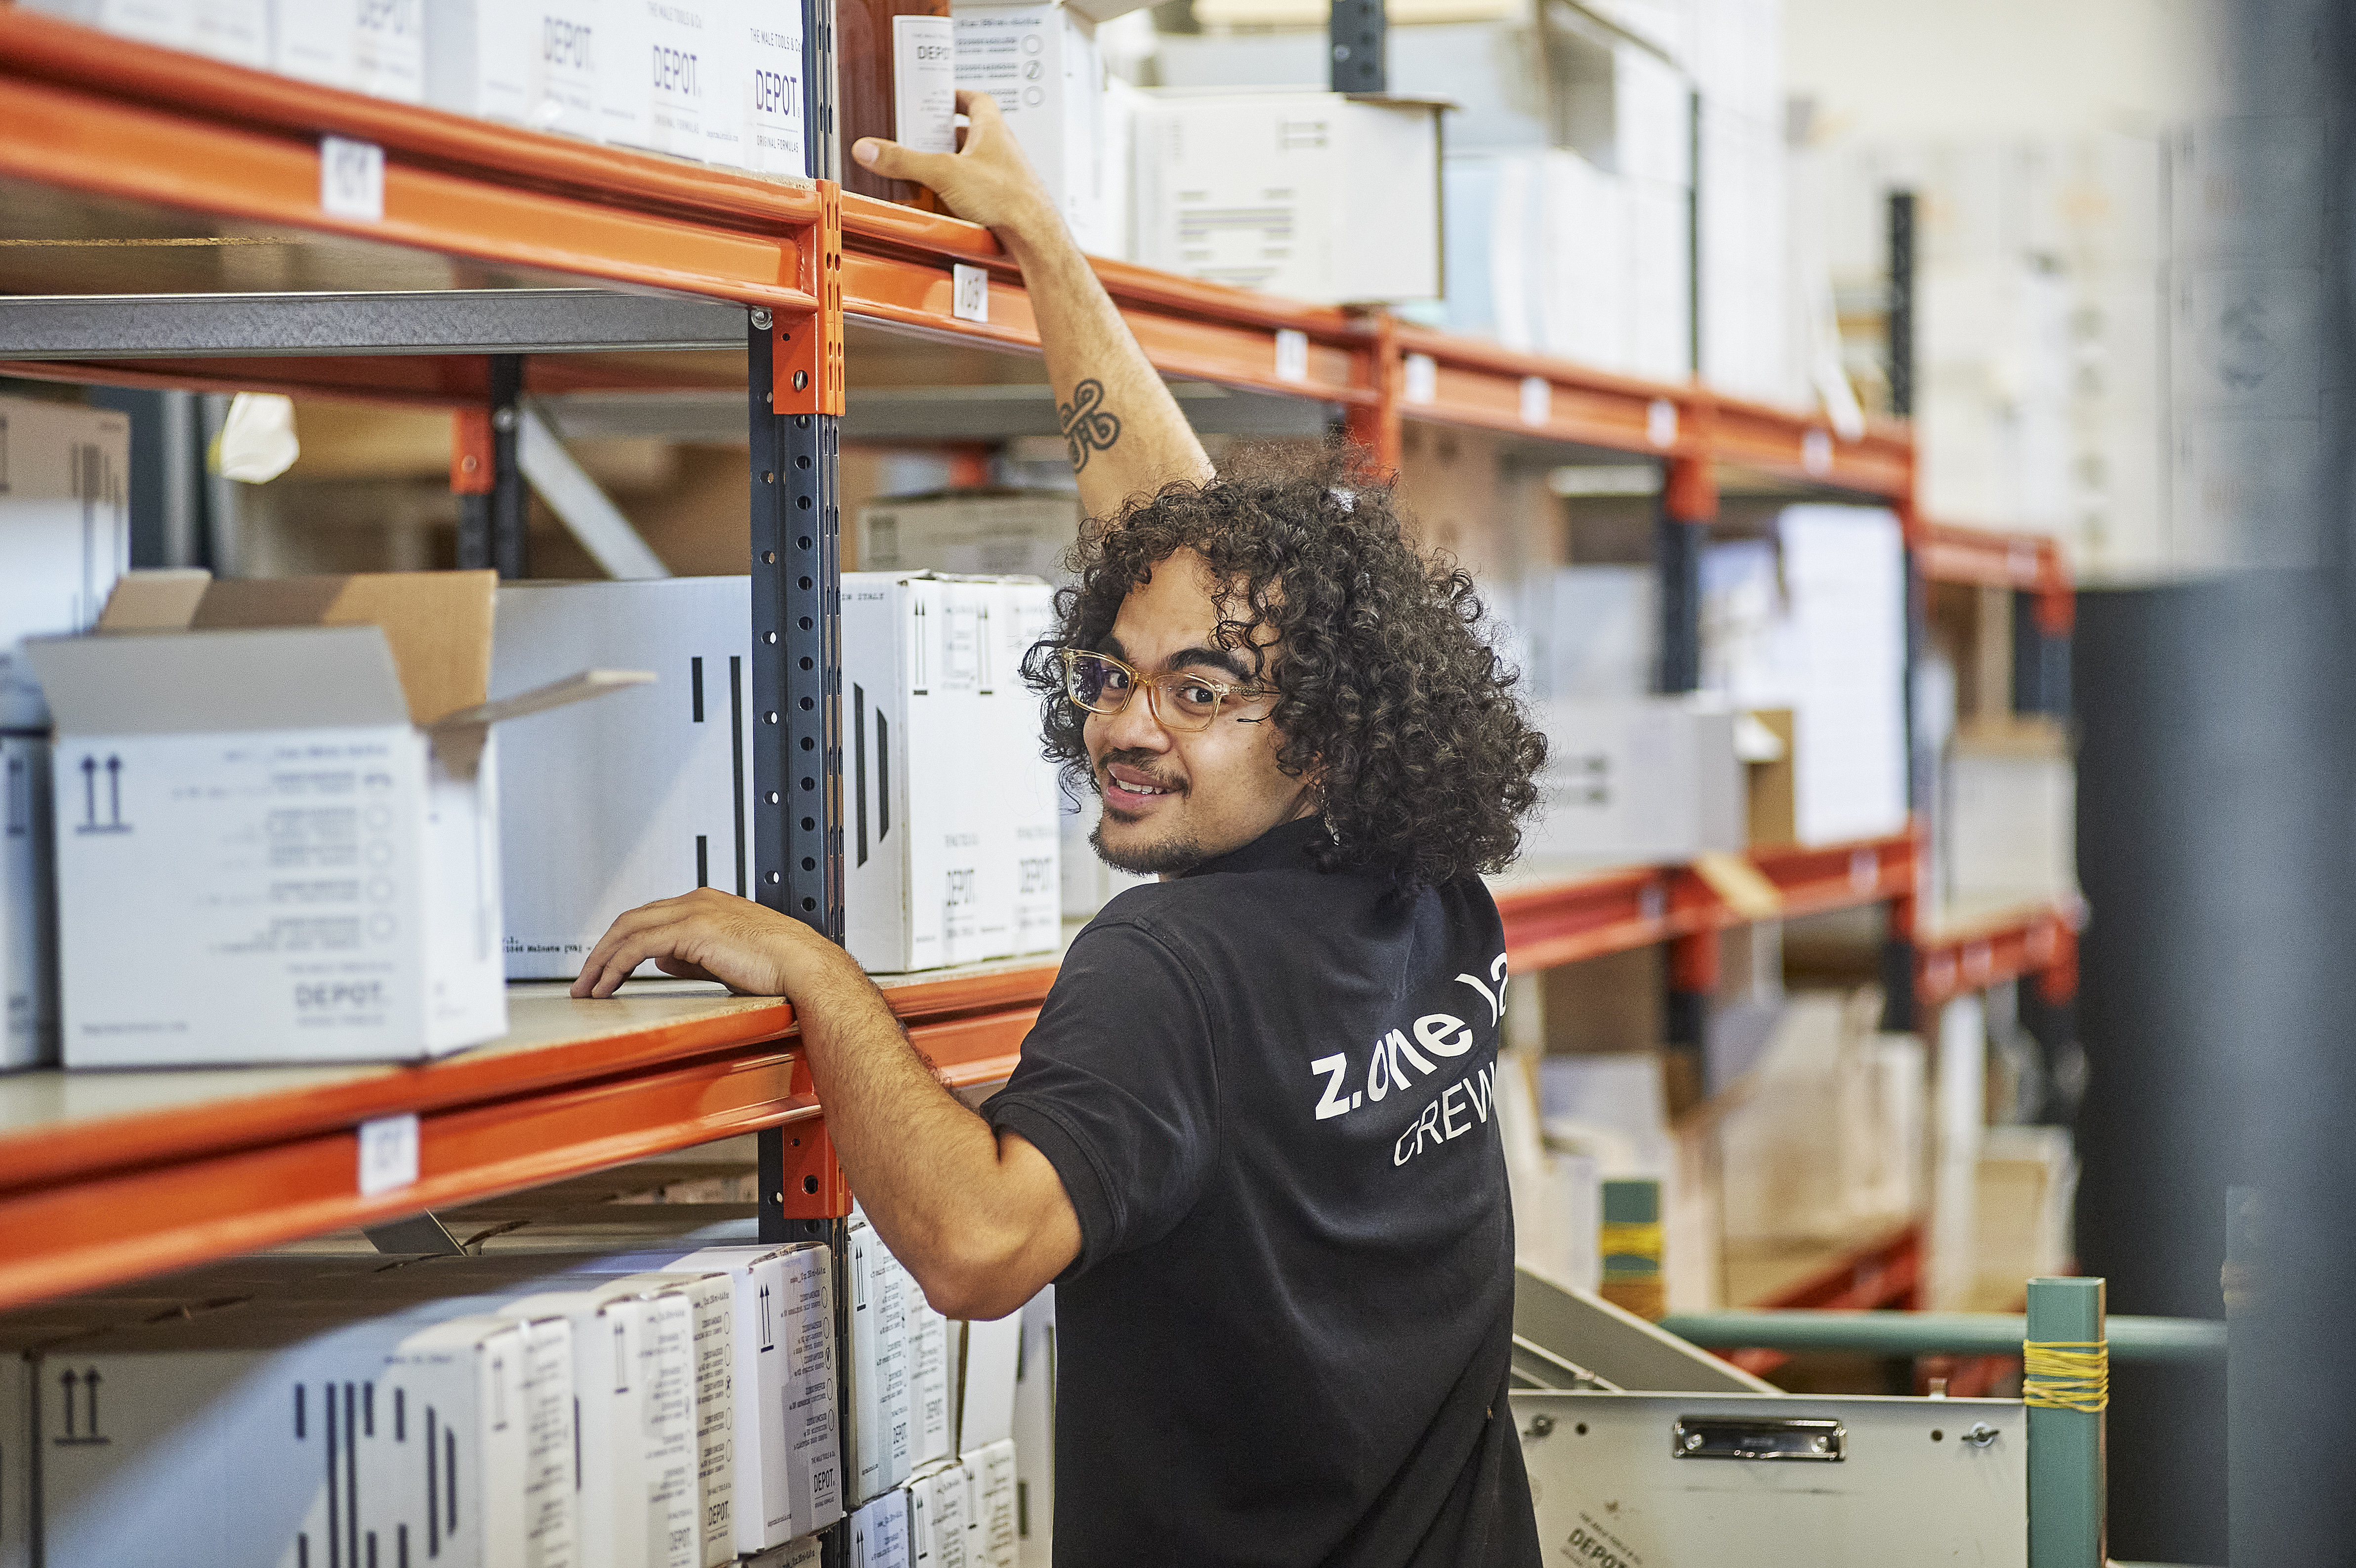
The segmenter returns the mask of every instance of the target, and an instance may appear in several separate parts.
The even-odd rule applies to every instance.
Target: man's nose
[[[1135,749],[1167,750],[1171,743],[1170,734],[1154,714],[1150,689],[1137,688],[1125,708],[1117,714],[1098,716],[1092,723],[1104,727],[1100,730],[1104,750]]]

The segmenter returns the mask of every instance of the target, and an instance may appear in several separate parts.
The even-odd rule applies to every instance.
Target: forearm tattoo
[[[1078,382],[1072,400],[1058,406],[1060,430],[1066,441],[1070,462],[1076,473],[1086,469],[1093,452],[1113,448],[1122,431],[1119,418],[1103,406],[1104,390],[1100,381],[1090,379]]]

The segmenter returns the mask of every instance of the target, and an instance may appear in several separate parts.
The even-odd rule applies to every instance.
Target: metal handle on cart
[[[1717,1459],[1838,1462],[1846,1457],[1846,1431],[1840,1421],[1822,1418],[1741,1418],[1683,1416],[1673,1423],[1673,1455],[1679,1459]]]

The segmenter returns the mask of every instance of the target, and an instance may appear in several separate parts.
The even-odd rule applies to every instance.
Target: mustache
[[[1094,778],[1101,793],[1103,780],[1111,766],[1119,763],[1144,775],[1155,787],[1183,791],[1186,787],[1183,781],[1164,779],[1157,769],[1155,753],[1137,748],[1108,751],[1098,759]]]

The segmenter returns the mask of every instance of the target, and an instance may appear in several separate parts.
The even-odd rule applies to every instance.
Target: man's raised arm
[[[957,154],[926,154],[874,138],[862,139],[851,150],[858,161],[880,174],[932,187],[955,214],[991,228],[1022,270],[1085,511],[1091,516],[1110,515],[1130,495],[1152,491],[1172,479],[1206,480],[1213,467],[1194,433],[1091,269],[989,94],[960,91],[956,101],[969,122]]]

